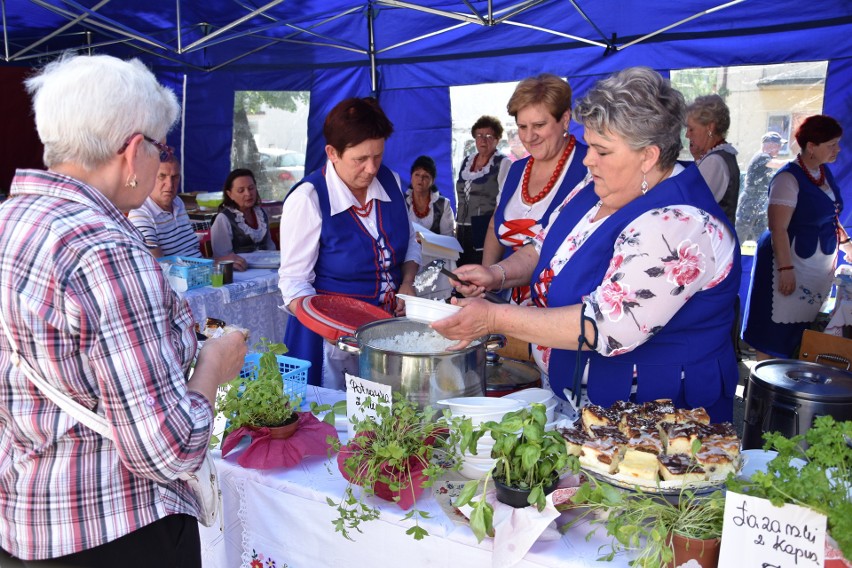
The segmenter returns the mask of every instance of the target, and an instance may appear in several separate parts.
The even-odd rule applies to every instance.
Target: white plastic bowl
[[[405,294],[397,294],[405,303],[406,318],[425,323],[431,323],[450,316],[462,309],[459,306],[448,304],[444,302],[430,299],[422,298]]]
[[[494,466],[496,462],[496,460],[489,464],[485,464],[475,463],[464,459],[460,468],[459,473],[468,479],[474,480],[483,478]]]
[[[529,388],[504,395],[503,398],[507,398],[522,401],[528,407],[533,403],[539,403],[545,405],[546,417],[548,423],[554,421],[556,408],[559,404],[559,400],[550,390],[539,388]]]
[[[464,415],[468,416],[499,412],[505,413],[520,409],[524,406],[522,402],[504,397],[493,397],[476,396],[472,397],[458,397],[447,399],[438,400],[437,404],[448,406],[454,415]]]

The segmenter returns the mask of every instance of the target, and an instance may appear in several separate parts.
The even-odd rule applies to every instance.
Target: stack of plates
[[[507,394],[502,398],[514,399],[522,402],[528,409],[532,403],[539,403],[545,405],[547,424],[545,428],[547,430],[552,429],[556,422],[556,410],[559,400],[550,390],[541,388],[529,388]]]

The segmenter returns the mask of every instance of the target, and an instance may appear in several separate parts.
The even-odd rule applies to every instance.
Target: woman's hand
[[[779,272],[779,284],[778,288],[780,293],[785,296],[791,295],[796,290],[796,282],[795,269],[785,270]]]
[[[246,260],[242,257],[234,253],[232,253],[213,259],[217,262],[222,261],[233,261],[233,265],[234,269],[241,272],[246,270],[248,268]]]
[[[203,347],[199,353],[197,362],[191,378],[187,384],[188,389],[201,393],[214,405],[218,386],[237,377],[244,364],[247,351],[246,337],[240,331],[232,331],[220,337],[206,340]]]
[[[459,279],[467,281],[471,285],[465,285],[460,283],[456,280],[450,279],[451,284],[465,297],[479,297],[488,289],[496,289],[500,284],[500,276],[495,277],[494,271],[484,266],[471,264],[467,264],[458,268],[453,272]]]
[[[399,288],[396,294],[403,294],[416,297],[417,293],[412,284],[408,283],[402,283]],[[401,317],[405,315],[405,303],[402,298],[396,297],[396,305],[394,309],[394,316]]]
[[[431,323],[431,327],[443,336],[449,339],[461,340],[449,348],[449,350],[459,350],[468,346],[472,340],[476,339],[488,334],[490,328],[489,324],[494,304],[478,298],[468,298],[460,299],[454,298],[451,302],[464,308],[452,316]]]

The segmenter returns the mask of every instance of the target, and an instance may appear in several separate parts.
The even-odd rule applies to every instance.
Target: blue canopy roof
[[[245,0],[5,0],[4,61],[14,65],[34,65],[66,48],[83,49],[146,60],[162,79],[184,95],[185,118],[182,127],[185,177],[191,187],[219,187],[229,170],[234,90],[307,90],[311,92],[307,170],[318,166],[324,157],[321,123],[327,111],[343,97],[376,94],[397,129],[387,147],[386,163],[404,172],[413,152],[434,155],[440,171],[451,171],[451,124],[448,86],[517,80],[545,71],[567,77],[578,95],[602,75],[633,65],[648,65],[665,73],[672,69],[829,60],[823,111],[841,120],[847,132],[852,132],[852,61],[852,5],[849,0],[811,0],[806,3],[790,0],[488,0],[275,0],[268,2]],[[843,186],[852,189],[852,155],[842,153],[833,170]]]

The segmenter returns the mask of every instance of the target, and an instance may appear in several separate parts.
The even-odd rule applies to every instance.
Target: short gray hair
[[[646,67],[633,67],[625,69],[597,82],[593,88],[575,105],[573,116],[576,121],[583,124],[585,128],[600,134],[610,131],[624,137],[628,145],[635,150],[656,145],[660,150],[659,166],[664,169],[674,165],[682,148],[681,131],[685,116],[684,96],[656,71]]]
[[[730,127],[730,111],[722,97],[717,94],[698,96],[686,109],[687,117],[692,117],[700,124],[705,126],[711,123],[715,123],[716,127],[716,132],[720,137],[725,138]]]
[[[152,72],[138,59],[126,61],[107,55],[86,56],[66,54],[45,67],[24,83],[32,96],[36,127],[44,148],[43,161],[48,168],[63,163],[74,163],[90,171],[108,162],[134,133],[140,133],[157,140],[163,139],[179,116],[180,108],[174,93],[158,83]],[[155,156],[158,150],[152,145],[144,144],[145,151]]]

